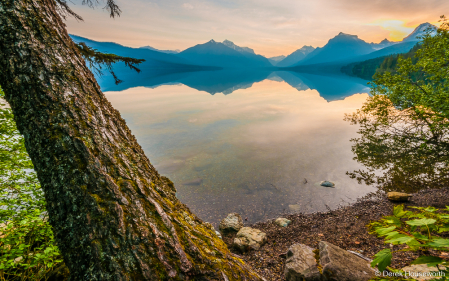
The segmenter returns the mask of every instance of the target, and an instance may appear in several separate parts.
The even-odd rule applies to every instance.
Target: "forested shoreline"
[[[416,63],[415,53],[420,49],[420,44],[416,44],[409,52],[402,54],[397,54],[375,58],[361,62],[352,63],[341,68],[341,71],[346,74],[351,76],[355,76],[367,80],[373,80],[375,75],[381,75],[387,72],[395,73],[398,63],[399,59],[411,59],[413,63]]]

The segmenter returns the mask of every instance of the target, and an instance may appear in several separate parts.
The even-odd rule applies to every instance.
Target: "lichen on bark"
[[[64,24],[55,9],[54,0],[1,0],[0,5],[0,83],[13,110],[18,128],[24,136],[26,145],[45,194],[50,223],[53,228],[58,246],[70,271],[71,280],[262,280],[256,273],[231,253],[210,227],[198,218],[176,198],[173,183],[159,175],[146,156],[120,115],[107,100],[66,32]]]

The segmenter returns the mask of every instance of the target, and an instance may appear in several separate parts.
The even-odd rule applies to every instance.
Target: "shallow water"
[[[177,197],[202,219],[216,224],[229,212],[238,212],[251,223],[277,216],[285,212],[309,212],[322,211],[350,203],[374,189],[347,177],[346,172],[363,168],[352,157],[350,138],[357,137],[357,127],[343,121],[344,114],[353,112],[361,106],[368,96],[368,89],[362,80],[354,82],[343,77],[331,77],[327,80],[318,76],[310,77],[285,72],[263,75],[254,80],[227,85],[204,81],[204,88],[199,87],[201,77],[194,82],[176,81],[167,85],[156,85],[118,88],[122,91],[106,91],[107,97],[124,118],[152,163],[161,174],[170,178],[178,189]],[[328,180],[336,184],[335,188],[319,186],[319,181]],[[332,89],[335,84],[335,95]]]

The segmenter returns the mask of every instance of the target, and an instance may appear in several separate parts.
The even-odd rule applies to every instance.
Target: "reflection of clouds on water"
[[[240,69],[208,71],[172,72],[168,70],[146,69],[138,75],[122,69],[116,69],[118,77],[123,77],[124,82],[116,85],[115,80],[107,75],[98,80],[103,91],[122,91],[137,87],[156,88],[160,86],[175,85],[185,85],[196,90],[206,92],[212,95],[218,94],[229,95],[239,90],[248,89],[255,84],[267,79],[271,81],[282,82],[286,83],[298,91],[316,90],[325,100],[330,101],[341,100],[348,96],[358,93],[368,92],[367,81],[359,78],[347,76],[340,73],[303,73],[287,71],[258,69],[244,70]]]
[[[363,195],[372,190],[350,179],[344,172],[360,167],[352,158],[350,138],[355,136],[357,128],[343,121],[344,113],[350,113],[359,108],[368,95],[356,94],[329,103],[314,90],[298,91],[285,82],[265,80],[253,84],[251,88],[235,90],[231,95],[216,94],[212,95],[184,86],[163,86],[155,89],[135,88],[120,92],[105,93],[126,120],[151,161],[161,174],[167,175],[175,184],[178,190],[177,196],[205,221],[216,222],[230,212],[238,211],[251,222],[272,217],[290,211],[288,205],[298,205],[301,212],[326,211],[328,206],[332,208]],[[323,180],[329,180],[339,183],[336,188],[328,188],[312,184]],[[305,185],[304,178],[309,181]]]

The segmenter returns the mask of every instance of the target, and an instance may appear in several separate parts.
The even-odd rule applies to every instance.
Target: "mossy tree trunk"
[[[13,110],[18,128],[25,137],[26,145],[45,193],[50,223],[55,233],[57,243],[71,274],[71,280],[262,280],[239,259],[231,254],[224,243],[212,231],[210,224],[204,223],[175,197],[173,184],[167,179],[160,176],[151,164],[118,112],[108,102],[67,33],[63,22],[56,12],[54,0],[0,0],[0,83]]]

